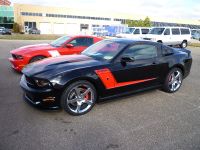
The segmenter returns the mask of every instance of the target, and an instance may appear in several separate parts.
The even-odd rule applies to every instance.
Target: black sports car
[[[20,84],[25,93],[25,99],[34,105],[35,105],[45,108],[62,108],[73,115],[81,115],[86,113],[91,110],[95,103],[100,100],[111,98],[153,88],[158,88],[162,87],[166,92],[172,93],[177,91],[180,87],[184,78],[189,74],[192,62],[191,52],[189,50],[172,48],[161,44],[148,41],[137,41],[126,39],[114,39],[110,40],[103,40],[89,47],[79,55],[62,56],[43,60],[29,65],[22,70],[23,74]]]

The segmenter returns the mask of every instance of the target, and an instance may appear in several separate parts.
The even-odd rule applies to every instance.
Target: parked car
[[[40,30],[39,30],[36,28],[30,28],[28,31],[29,34],[40,34]]]
[[[194,40],[194,36],[196,33],[200,33],[200,29],[191,29],[191,35]]]
[[[78,54],[82,52],[84,49],[93,44],[103,39],[100,39],[102,38],[91,36],[63,36],[52,42],[48,44],[42,44],[30,45],[22,47],[19,48],[11,51],[12,58],[9,58],[13,68],[18,71],[21,71],[23,67],[30,63],[49,57],[54,57],[62,55]]]
[[[193,35],[193,39],[199,40],[200,42],[200,32],[197,32]]]
[[[189,28],[183,27],[153,27],[149,33],[150,34],[146,34],[143,39],[148,40],[154,41],[155,42],[159,42],[168,45],[180,45],[180,47],[185,48],[187,47],[188,43],[191,39],[191,33]]]
[[[135,29],[135,27],[128,27],[125,32],[120,33],[116,35],[116,37],[121,38],[125,38],[129,36],[131,34],[132,34]]]
[[[124,38],[141,39],[143,38],[143,35],[148,34],[150,30],[150,28],[146,27],[134,27],[134,30],[132,30],[132,33],[120,34],[117,35],[117,37]]]
[[[89,47],[79,55],[72,55],[64,56],[48,59],[38,62],[33,63],[24,68],[20,84],[25,94],[25,99],[32,104],[39,107],[55,109],[56,108],[62,108],[73,115],[81,115],[89,112],[97,101],[108,99],[152,88],[162,88],[167,92],[172,93],[178,91],[182,84],[183,79],[189,75],[192,62],[191,51],[184,49],[179,49],[166,46],[162,44],[148,41],[136,41],[128,39],[113,39],[109,40],[103,40]]]
[[[9,29],[3,28],[5,29],[0,30],[0,34],[5,35],[11,35],[11,31]]]

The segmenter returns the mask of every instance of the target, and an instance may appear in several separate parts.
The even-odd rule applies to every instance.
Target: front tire
[[[89,82],[84,80],[80,80],[80,81],[75,82],[68,86],[64,91],[61,98],[61,105],[64,110],[70,114],[76,116],[85,114],[90,111],[95,104],[97,97],[97,95],[95,87]]]
[[[174,68],[170,70],[170,71],[166,77],[165,82],[163,86],[164,91],[169,93],[173,93],[177,91],[178,91],[182,84],[183,76],[182,70],[178,68]]]

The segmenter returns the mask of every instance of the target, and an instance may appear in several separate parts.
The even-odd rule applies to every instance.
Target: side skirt
[[[109,100],[115,98],[117,98],[130,95],[133,94],[134,94],[146,91],[153,89],[157,89],[162,87],[162,83],[161,85],[152,86],[150,87],[141,89],[128,92],[126,92],[118,94],[105,97],[99,97],[98,102],[103,102],[101,101]]]

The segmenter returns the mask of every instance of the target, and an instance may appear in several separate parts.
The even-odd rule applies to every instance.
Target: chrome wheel
[[[94,92],[93,88],[88,84],[79,84],[74,86],[70,89],[70,90],[67,96],[66,102],[67,106],[71,112],[72,112],[76,114],[81,114],[86,112],[91,108],[94,103],[95,99]]]
[[[174,92],[178,90],[180,87],[182,83],[182,73],[178,70],[173,71],[171,74],[170,73],[168,84],[170,91]]]

